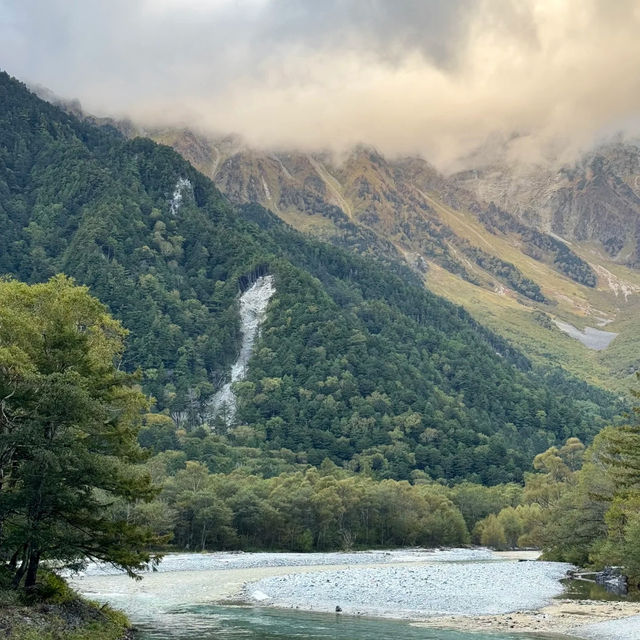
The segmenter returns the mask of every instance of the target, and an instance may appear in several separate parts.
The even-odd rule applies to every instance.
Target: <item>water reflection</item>
[[[626,595],[620,595],[610,592],[602,586],[593,582],[582,580],[568,579],[561,581],[567,590],[562,597],[570,599],[602,601],[623,601],[640,602],[640,591],[633,591]]]

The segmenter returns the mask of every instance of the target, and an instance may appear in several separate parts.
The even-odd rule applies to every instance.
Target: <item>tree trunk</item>
[[[13,588],[17,589],[20,585],[27,569],[28,544],[23,547],[21,564],[14,575],[12,582]]]
[[[40,550],[34,549],[31,553],[29,558],[29,562],[26,575],[25,584],[25,588],[29,589],[35,586],[36,582],[40,559]]]
[[[17,549],[12,556],[8,564],[8,568],[11,572],[16,570],[18,558],[20,554],[24,549]]]
[[[201,535],[201,549],[204,553],[206,546],[206,541],[207,529],[206,524],[203,524]]]

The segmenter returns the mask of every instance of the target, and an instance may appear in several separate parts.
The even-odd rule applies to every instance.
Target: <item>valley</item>
[[[0,637],[10,640],[441,640],[640,640],[640,38],[640,0],[510,0],[494,2],[459,0],[248,0],[135,0],[111,3],[0,0]]]
[[[560,201],[572,186],[588,176],[597,192],[576,192],[574,216],[580,217],[590,202],[599,197],[611,207],[611,222],[601,221],[605,227],[615,229],[616,238],[634,238],[633,222],[640,209],[634,178],[640,150],[632,144],[608,145],[601,152],[610,161],[604,162],[597,153],[587,156],[573,171],[580,175],[569,180],[567,167],[555,173],[542,167],[528,167],[525,177],[504,167],[463,172],[446,177],[420,158],[388,160],[372,149],[358,148],[342,156],[262,151],[245,147],[240,139],[199,136],[188,130],[148,131],[152,138],[172,146],[218,185],[234,203],[258,202],[298,230],[373,257],[405,261],[422,279],[428,289],[467,309],[478,320],[517,345],[537,361],[562,366],[587,381],[626,393],[640,362],[637,357],[640,336],[634,320],[640,308],[640,275],[628,250],[605,235],[598,237],[598,227],[560,226]],[[550,258],[522,237],[531,230],[574,255],[592,274],[589,287],[561,272]],[[559,328],[556,322],[582,330],[587,326],[617,334],[609,347],[595,350]],[[481,220],[491,202],[515,216],[505,232]],[[532,298],[516,288],[522,277],[538,286],[542,295]],[[503,266],[489,267],[490,260],[478,260],[475,250],[513,266],[511,277]],[[532,213],[538,202],[542,208],[538,219]],[[599,183],[605,181],[610,191],[603,194]],[[613,194],[622,189],[625,199]],[[559,185],[557,175],[566,176]],[[618,247],[612,255],[607,248]],[[594,164],[601,172],[594,175]]]

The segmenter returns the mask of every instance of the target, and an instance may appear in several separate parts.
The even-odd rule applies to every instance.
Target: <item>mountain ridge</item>
[[[535,369],[517,349],[470,317],[466,311],[424,290],[418,273],[395,261],[383,263],[304,236],[256,203],[234,208],[207,179],[170,148],[142,138],[127,139],[113,129],[83,122],[42,101],[5,74],[0,77],[0,216],[5,232],[0,239],[1,271],[34,283],[62,270],[90,288],[131,331],[124,367],[141,370],[143,388],[155,398],[155,408],[173,421],[154,432],[154,442],[170,450],[178,428],[215,472],[240,463],[255,473],[276,473],[297,464],[320,465],[324,459],[381,477],[410,479],[414,473],[451,480],[476,479],[492,484],[520,478],[534,454],[573,435],[588,439],[621,408],[612,396],[554,370]],[[231,427],[209,419],[210,398],[226,381],[240,345],[238,296],[255,278],[266,273],[274,276],[275,291],[245,379],[234,386],[238,399],[238,422]]]
[[[387,160],[373,148],[361,144],[348,155],[252,149],[235,135],[212,137],[185,129],[146,130],[129,123],[83,115],[76,103],[61,106],[95,123],[117,128],[127,137],[143,134],[170,145],[219,186],[234,203],[259,202],[295,228],[333,244],[391,264],[402,260],[422,278],[426,287],[471,311],[473,316],[519,346],[535,360],[561,366],[588,381],[620,391],[628,391],[634,372],[640,369],[640,333],[634,322],[640,290],[640,276],[633,264],[634,221],[640,214],[634,209],[615,210],[598,225],[572,224],[582,239],[573,241],[567,231],[542,222],[545,207],[537,207],[543,196],[565,207],[556,220],[568,221],[586,211],[591,218],[599,218],[593,203],[601,190],[592,185],[582,193],[576,186],[583,180],[566,175],[580,175],[600,152],[610,159],[600,165],[614,172],[608,179],[614,190],[625,192],[613,202],[636,202],[628,190],[640,183],[638,145],[615,139],[570,164],[551,160],[536,165],[504,160],[511,157],[511,140],[495,140],[464,162],[477,168],[444,175],[420,156]],[[613,342],[597,354],[580,342],[585,326],[609,332]],[[590,238],[600,226],[606,231],[602,243]],[[527,180],[517,179],[523,171]]]
[[[572,227],[581,239],[573,240],[565,229],[538,224],[508,197],[484,198],[498,193],[488,187],[510,179],[506,172],[497,180],[489,167],[474,173],[474,189],[469,171],[445,176],[421,157],[388,160],[372,148],[362,145],[337,163],[330,154],[262,151],[245,147],[238,139],[206,139],[190,131],[172,129],[149,133],[154,138],[173,147],[211,177],[233,202],[259,202],[297,229],[333,243],[367,254],[402,260],[423,278],[426,287],[467,308],[474,316],[520,346],[534,358],[558,363],[588,380],[617,389],[626,389],[640,362],[634,355],[640,345],[640,333],[633,324],[640,288],[640,274],[624,255],[610,251],[640,218],[640,204],[630,192],[635,163],[640,163],[640,146],[618,143],[603,147],[603,151],[622,159],[608,165],[626,167],[625,179],[608,176],[607,181],[638,208],[615,211],[598,223],[610,234],[599,244],[587,222]],[[557,328],[567,323],[582,330],[585,326],[605,327],[618,337],[603,353],[593,353]],[[579,216],[584,209],[594,218],[593,204],[583,205],[598,194],[595,187],[578,197],[571,196],[566,185],[553,191],[563,195],[565,208]],[[547,170],[537,179],[554,186],[556,171]],[[541,187],[526,193],[530,207]],[[355,241],[355,232],[366,233],[366,240]],[[202,156],[204,148],[216,150]],[[569,218],[557,213],[556,220]]]

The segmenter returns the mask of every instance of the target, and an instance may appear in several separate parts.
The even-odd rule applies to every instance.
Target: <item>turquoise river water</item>
[[[161,620],[136,620],[139,640],[365,640],[523,640],[523,634],[470,633],[413,626],[408,622],[382,619],[368,618],[241,606],[217,606],[199,605],[176,609],[165,614]],[[545,640],[558,639],[558,636],[540,635],[526,635],[530,639]]]

